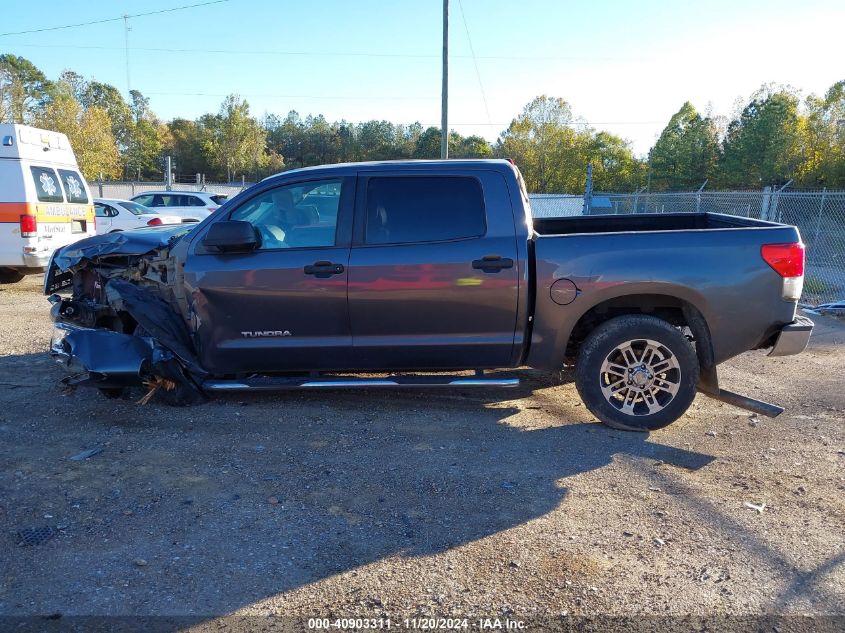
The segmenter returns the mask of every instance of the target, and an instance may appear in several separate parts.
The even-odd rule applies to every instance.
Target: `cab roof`
[[[421,171],[441,169],[445,167],[460,169],[481,169],[514,170],[513,164],[507,159],[408,159],[404,160],[395,160],[341,163],[312,166],[284,171],[265,178],[265,181],[279,177],[295,175],[301,173],[346,173],[378,169],[389,170],[416,170]]]

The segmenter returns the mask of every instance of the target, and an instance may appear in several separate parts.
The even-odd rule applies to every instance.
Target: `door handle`
[[[479,260],[473,260],[472,265],[473,269],[479,269],[485,272],[497,272],[503,269],[512,268],[514,264],[513,260],[509,258],[505,258],[495,255],[488,255]]]
[[[345,269],[342,264],[337,264],[327,261],[318,261],[311,265],[306,265],[304,268],[304,273],[310,275],[314,275],[319,278],[324,278],[343,273]]]

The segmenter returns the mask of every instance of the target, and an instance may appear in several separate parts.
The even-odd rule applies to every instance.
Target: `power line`
[[[438,99],[437,97],[413,96],[378,96],[320,95],[284,94],[269,94],[263,93],[245,94],[237,93],[241,96],[252,98],[290,98],[313,99],[348,100],[402,100],[417,101]],[[161,91],[144,91],[144,95],[187,96],[225,97],[232,93],[179,92]]]
[[[418,53],[365,52],[359,51],[321,51],[224,49],[175,48],[161,47],[130,47],[132,51],[172,53],[192,53],[238,55],[269,55],[292,56],[335,57],[408,58],[413,59],[439,59],[441,55]],[[534,61],[575,61],[579,62],[596,61],[649,61],[649,60],[625,57],[544,56],[500,55],[475,55],[474,59],[481,60]],[[15,46],[34,48],[87,49],[94,50],[124,50],[120,47],[95,45],[61,44],[30,44],[15,44]],[[453,59],[473,59],[473,55],[449,55]]]
[[[488,122],[491,120],[489,109],[482,81],[470,34],[463,7],[461,0],[458,0],[458,4],[464,26],[477,78]]]
[[[37,33],[60,30],[75,28],[124,20],[130,18],[143,17],[167,13],[205,6],[229,2],[232,0],[209,0],[207,1],[188,5],[129,15],[125,15],[116,17],[90,21],[81,23],[72,24],[13,32],[0,33],[0,37]]]

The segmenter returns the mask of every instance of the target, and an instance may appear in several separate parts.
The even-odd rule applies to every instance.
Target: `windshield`
[[[215,202],[216,204],[221,205],[227,200],[228,196],[221,194],[217,194],[219,195],[214,195],[210,196],[211,200]]]
[[[122,207],[126,209],[135,215],[155,214],[157,213],[155,210],[132,201],[124,201],[120,203]]]

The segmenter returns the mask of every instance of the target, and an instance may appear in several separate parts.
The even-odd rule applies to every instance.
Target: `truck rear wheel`
[[[692,403],[696,393],[699,374],[699,365],[693,346],[675,326],[659,318],[643,315],[627,315],[614,318],[598,326],[582,344],[576,363],[576,388],[586,406],[601,422],[615,429],[646,432],[667,426],[683,415]]]
[[[22,280],[26,276],[19,271],[15,269],[9,268],[0,268],[0,284],[5,284],[16,283]]]

